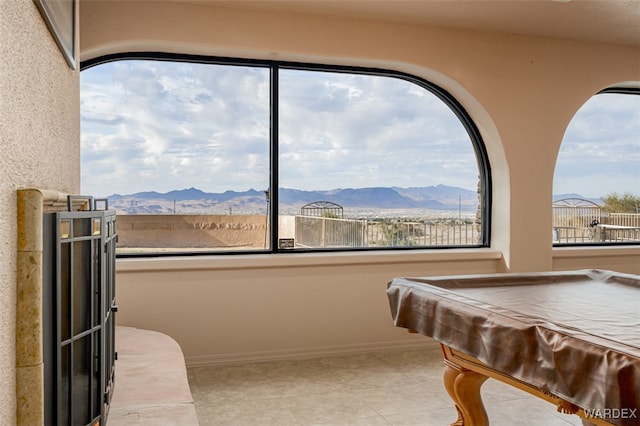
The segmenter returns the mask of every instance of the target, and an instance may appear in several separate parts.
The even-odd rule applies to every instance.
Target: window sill
[[[597,256],[598,257],[636,256],[640,255],[640,246],[636,245],[632,246],[588,246],[580,247],[576,246],[566,247],[553,247],[553,257],[558,258],[589,257]]]
[[[486,260],[495,261],[502,259],[501,251],[488,248],[479,248],[468,249],[427,250],[359,252],[303,253],[255,254],[249,255],[169,257],[145,258],[122,258],[117,260],[116,265],[117,272],[135,272],[173,270],[216,270],[295,267],[389,264],[425,262],[480,261]]]

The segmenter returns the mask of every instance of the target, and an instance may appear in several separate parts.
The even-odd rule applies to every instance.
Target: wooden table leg
[[[450,426],[489,426],[488,417],[481,398],[480,390],[482,385],[489,377],[456,365],[445,359],[444,383],[445,388],[456,406],[458,417],[456,421]]]
[[[459,368],[456,368],[445,361],[444,378],[444,385],[447,392],[453,401],[457,412],[457,420],[449,426],[462,426],[464,423],[462,413],[461,413],[454,388],[455,379],[459,374],[461,372]]]

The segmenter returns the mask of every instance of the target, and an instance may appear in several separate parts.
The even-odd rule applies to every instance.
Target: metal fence
[[[313,248],[342,247],[365,247],[366,225],[361,221],[326,217],[306,216],[295,216],[295,243],[296,247]]]
[[[596,225],[594,240],[598,242],[640,242],[640,227],[613,225],[605,224]]]
[[[373,247],[377,246],[388,247],[431,246],[472,246],[480,244],[480,225],[473,223],[458,223],[454,222],[446,223],[413,222],[395,221],[368,221],[367,228],[368,246]]]
[[[552,229],[553,243],[560,244],[577,244],[590,243],[595,241],[595,233],[596,231],[594,227],[583,227],[561,226],[554,226]]]
[[[602,220],[601,222],[606,223],[612,225],[634,227],[640,227],[640,213],[610,213],[606,215],[606,220]]]
[[[553,202],[553,225],[552,232],[554,244],[576,244],[606,242],[640,242],[640,214],[634,213],[609,213],[605,211],[597,204],[592,201],[578,198],[568,198]]]
[[[624,242],[635,242],[640,243],[640,226],[622,226],[606,224],[599,224],[591,227],[553,227],[553,242],[556,244],[574,244]]]
[[[640,214],[628,213],[609,213],[600,211],[596,217],[593,210],[584,211],[581,207],[574,210],[566,208],[560,209],[554,208],[553,229],[553,242],[557,244],[574,244],[612,242],[640,242]]]
[[[566,199],[558,200],[553,203],[553,224],[554,228],[562,228],[567,229],[571,228],[580,229],[587,229],[595,221],[600,222],[602,214],[602,210],[600,206],[591,201],[577,198],[568,198]]]
[[[343,248],[388,247],[454,246],[475,246],[481,243],[480,225],[475,223],[445,223],[413,222],[394,220],[339,219],[327,217],[295,216],[295,237],[296,247],[313,248]]]
[[[328,217],[295,216],[295,246],[302,248],[344,248],[395,247],[478,246],[482,241],[481,226],[476,223],[462,223],[454,221],[436,222],[415,222],[396,220],[341,219]],[[629,242],[640,242],[640,214],[613,213],[609,214],[603,213],[594,220],[590,210],[587,216],[577,221],[569,221],[573,226],[556,225],[559,221],[554,216],[553,239],[554,244],[575,244]],[[563,219],[569,219],[571,215],[565,215]],[[577,220],[581,215],[576,215],[572,217]]]

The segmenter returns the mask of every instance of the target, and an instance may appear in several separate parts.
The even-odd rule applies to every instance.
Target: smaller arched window
[[[576,114],[567,128],[559,154],[554,177],[554,204],[553,227],[554,244],[640,244],[640,89],[612,88],[596,94],[585,103]],[[568,199],[573,202],[562,202]]]
[[[82,192],[107,199],[118,212],[120,254],[155,255],[166,253],[207,253],[458,247],[480,247],[489,245],[490,175],[487,158],[479,132],[461,105],[443,89],[415,76],[379,69],[146,53],[108,57],[84,64],[81,76]],[[340,214],[304,215],[319,199],[327,206],[340,206]]]

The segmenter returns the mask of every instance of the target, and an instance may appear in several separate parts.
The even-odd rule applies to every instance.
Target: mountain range
[[[475,212],[478,204],[478,196],[476,191],[445,185],[403,188],[395,187],[344,188],[338,189],[309,191],[296,189],[281,188],[278,195],[279,201],[279,211],[284,214],[296,214],[303,205],[318,201],[329,201],[340,205],[345,209],[359,212],[407,209],[416,209],[442,211],[450,210],[469,212]],[[152,191],[124,195],[116,194],[108,196],[109,206],[122,214],[265,214],[267,205],[266,192],[252,189],[242,192],[228,190],[221,193],[209,193],[193,187],[187,189],[175,190],[164,193]],[[565,198],[585,198],[578,194],[554,194],[554,200]],[[592,201],[601,202],[598,198]]]
[[[320,201],[329,201],[340,205],[346,209],[416,209],[476,211],[478,199],[477,192],[453,186],[438,185],[437,186],[402,188],[396,187],[345,188],[339,189],[310,191],[295,189],[281,188],[278,195],[280,211],[296,212],[305,204]],[[193,187],[187,189],[175,190],[164,193],[152,191],[124,195],[116,194],[108,196],[109,206],[122,214],[171,214],[175,213],[214,214],[233,212],[240,214],[264,212],[267,204],[266,192],[252,189],[243,192],[227,191],[220,193],[209,193]]]

